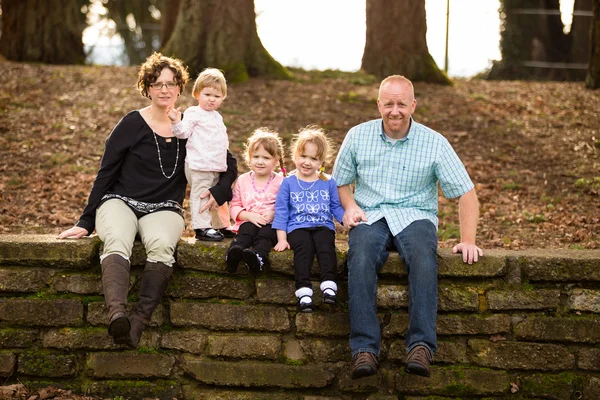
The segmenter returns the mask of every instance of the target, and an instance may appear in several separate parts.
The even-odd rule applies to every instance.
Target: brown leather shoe
[[[428,377],[430,376],[430,365],[432,361],[432,355],[428,348],[422,345],[417,345],[409,352],[406,358],[405,372],[418,375]]]
[[[354,366],[352,372],[352,379],[357,379],[369,376],[376,375],[378,367],[377,359],[376,355],[370,352],[359,352],[355,357]]]

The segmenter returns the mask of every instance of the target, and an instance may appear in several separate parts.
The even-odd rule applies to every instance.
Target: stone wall
[[[407,327],[407,280],[401,260],[394,252],[379,275],[378,300],[381,321],[385,321],[380,371],[377,376],[356,380],[350,380],[349,330],[344,265],[345,243],[338,243],[341,275],[338,305],[321,305],[313,315],[296,313],[291,252],[272,254],[272,272],[255,279],[242,270],[234,276],[224,273],[224,254],[228,241],[216,244],[181,241],[177,251],[178,265],[165,300],[155,313],[151,326],[143,335],[141,347],[135,351],[114,345],[107,333],[98,259],[101,243],[97,238],[59,241],[50,236],[28,236],[0,235],[0,376],[5,384],[20,381],[34,388],[51,384],[92,395],[129,398],[194,399],[288,399],[301,400],[350,399],[497,398],[600,399],[600,251],[488,251],[481,262],[469,266],[447,250],[440,250],[438,338],[439,348],[429,379],[403,373],[404,337]],[[136,244],[133,260],[130,305],[134,304],[145,255],[141,244]]]

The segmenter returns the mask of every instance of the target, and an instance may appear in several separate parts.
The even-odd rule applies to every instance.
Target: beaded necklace
[[[318,177],[314,182],[313,180],[312,184],[307,188],[304,188],[300,183],[300,181],[297,174],[295,175],[296,177],[298,186],[303,190],[308,191],[312,188],[319,179]]]
[[[150,125],[156,145],[157,149],[158,156],[160,168],[162,173],[165,178],[169,179],[173,177],[177,168],[179,155],[179,142],[176,137],[176,156],[175,165],[172,172],[168,177],[165,173],[162,162],[161,154],[158,141],[157,139],[157,135],[154,129],[154,122],[152,112],[152,107],[150,107],[149,111],[150,117],[150,121],[151,119]]]
[[[253,173],[251,174],[251,178],[252,186],[255,192],[260,194],[264,193],[267,189],[273,178],[273,174],[272,171],[267,182],[263,189],[259,191],[256,187],[255,184],[255,177],[254,179],[255,173]]]

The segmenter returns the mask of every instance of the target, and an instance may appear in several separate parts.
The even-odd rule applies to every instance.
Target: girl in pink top
[[[245,147],[245,161],[251,171],[239,176],[234,186],[232,199],[230,203],[230,214],[235,223],[233,229],[237,233],[227,252],[226,261],[228,272],[235,273],[241,260],[245,263],[252,274],[257,274],[261,272],[268,258],[268,254],[277,242],[277,236],[271,225],[274,217],[275,203],[278,191],[285,173],[283,144],[278,134],[263,128],[259,128],[248,138]],[[281,175],[273,170],[279,166],[281,170]]]

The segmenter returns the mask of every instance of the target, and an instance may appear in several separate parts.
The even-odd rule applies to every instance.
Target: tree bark
[[[85,60],[82,38],[83,29],[81,7],[81,1],[77,0],[2,0],[2,34],[0,38],[0,51],[8,60],[38,62],[53,64],[83,64]]]
[[[591,42],[589,56],[588,69],[586,79],[586,87],[593,89],[597,89],[600,88],[600,0],[594,0],[593,5],[593,20],[591,24],[590,37]]]
[[[162,0],[160,8],[161,14],[161,33],[160,48],[164,48],[170,38],[175,26],[180,6],[180,0]]]
[[[271,57],[262,44],[257,33],[253,0],[180,0],[180,5],[177,21],[170,37],[162,52],[182,59],[188,66],[193,74],[197,73],[207,67],[214,67],[223,70],[228,81],[235,82],[246,81],[248,77],[261,76],[277,78],[289,78],[290,74],[285,68]]]
[[[395,74],[401,74],[414,81],[423,81],[446,84],[450,84],[450,80],[438,67],[429,52],[426,40],[426,34],[427,30],[425,4],[425,0],[400,1],[378,0],[366,0],[366,40],[361,69],[382,78]]]
[[[592,17],[584,15],[575,15],[574,13],[571,28],[569,33],[570,45],[570,50],[568,60],[569,63],[583,64],[587,64],[589,55],[590,45],[590,33]],[[593,0],[575,0],[574,5],[574,11],[591,11],[593,6]],[[586,70],[580,69],[571,70],[575,80],[584,81],[586,76]]]
[[[571,45],[570,37],[564,34],[564,27],[559,14],[542,14],[546,11],[560,12],[559,0],[501,0],[502,25],[500,46],[501,48],[502,60],[494,63],[488,75],[489,79],[534,79],[573,80],[575,76],[570,69],[560,68],[534,67],[530,63],[564,63],[568,61],[568,56]],[[523,13],[524,10],[540,10],[541,14],[533,14]]]

